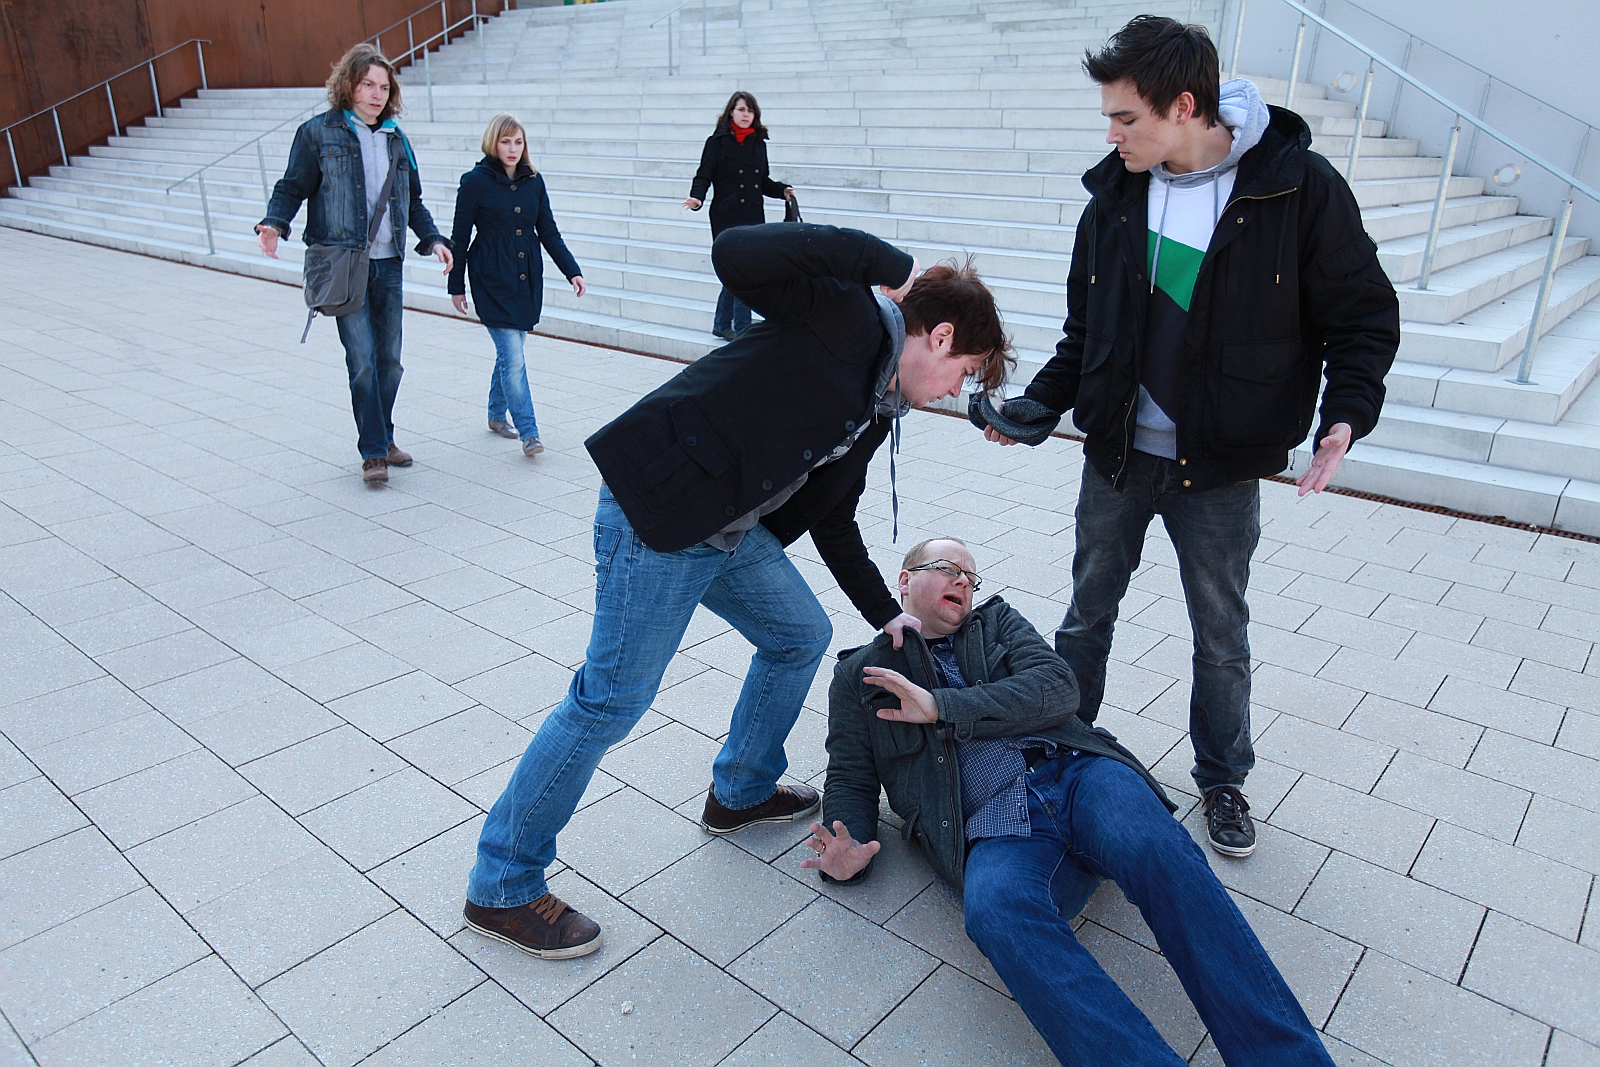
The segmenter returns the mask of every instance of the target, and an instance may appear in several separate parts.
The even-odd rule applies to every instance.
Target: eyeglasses
[[[963,577],[967,579],[974,593],[981,587],[982,579],[977,573],[966,570],[952,561],[944,559],[937,559],[926,563],[908,568],[912,572],[928,570],[938,571],[953,580]]]

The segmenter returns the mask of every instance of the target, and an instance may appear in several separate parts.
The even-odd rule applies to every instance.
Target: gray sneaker
[[[488,426],[489,430],[505,438],[512,439],[516,439],[518,435],[514,429],[505,420],[488,420]]]
[[[542,453],[545,449],[541,442],[539,437],[536,435],[523,441],[522,446],[525,456],[531,456]]]

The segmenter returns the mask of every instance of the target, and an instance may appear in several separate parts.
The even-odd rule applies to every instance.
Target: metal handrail
[[[1446,156],[1443,161],[1416,289],[1422,292],[1428,288],[1462,124],[1467,123],[1566,184],[1569,189],[1552,232],[1551,244],[1527,334],[1515,384],[1531,384],[1530,372],[1548,307],[1553,282],[1576,197],[1580,193],[1600,204],[1600,192],[1577,177],[1529,150],[1427,86],[1404,70],[1295,0],[1277,0],[1300,14],[1294,65],[1288,75],[1290,100],[1298,74],[1299,43],[1308,19],[1369,58],[1346,169],[1346,180],[1353,180],[1376,67],[1381,66],[1446,109],[1454,116]],[[1229,73],[1237,74],[1248,0],[1240,0]],[[1581,149],[1577,166],[1581,168],[1583,153]]]
[[[69,163],[60,124],[58,108],[104,86],[111,115],[113,135],[120,135],[118,118],[114,98],[110,86],[112,82],[142,67],[148,67],[157,117],[163,115],[159,88],[154,67],[155,61],[192,44],[196,46],[202,90],[208,88],[203,55],[203,45],[213,42],[209,39],[192,38],[171,47],[85,89],[4,127],[0,127],[0,131],[5,133],[14,175],[20,186],[24,179],[17,162],[12,129],[47,113],[52,115],[63,166]]]

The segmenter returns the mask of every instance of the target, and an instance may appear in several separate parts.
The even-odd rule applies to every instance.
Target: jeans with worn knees
[[[547,892],[544,871],[556,856],[556,837],[568,821],[606,750],[624,738],[648,709],[697,606],[702,604],[737,629],[756,649],[733,712],[730,732],[711,769],[717,800],[737,810],[769,800],[788,764],[783,747],[833,633],[828,616],[773,534],[758,523],[731,553],[701,543],[678,552],[658,553],[642,544],[609,490],[602,488],[595,520],[596,609],[585,662],[575,674],[565,698],[543,722],[485,822],[468,888],[468,900],[485,907],[517,907]]]
[[[339,336],[345,350],[353,413],[358,431],[358,446],[363,459],[385,457],[394,441],[392,412],[403,371],[401,363],[402,320],[402,260],[398,257],[370,260],[366,302],[360,310],[336,319]]]
[[[1161,515],[1175,551],[1193,633],[1191,735],[1196,762],[1191,774],[1203,792],[1224,784],[1241,785],[1254,764],[1249,717],[1251,675],[1246,594],[1251,560],[1259,539],[1259,482],[1253,479],[1194,494],[1181,489],[1183,469],[1173,461],[1136,451],[1130,454],[1124,487],[1120,492],[1086,460],[1078,502],[1072,602],[1055,636],[1056,649],[1076,674],[1080,689],[1079,716],[1093,723],[1103,696],[1107,661],[1119,605],[1139,564],[1145,534],[1153,515]]]
[[[1103,878],[1113,879],[1139,910],[1230,1067],[1333,1066],[1307,1016],[1195,842],[1135,771],[1113,759],[1089,755],[1065,755],[1038,766],[1028,777],[1031,836],[986,838],[972,845],[965,868],[964,911],[966,929],[1062,1064],[1179,1067],[1184,1063],[1075,936],[1070,924]]]
[[[526,440],[539,435],[525,367],[524,348],[526,331],[514,329],[487,327],[497,352],[488,398],[488,417],[490,421],[505,421],[509,410],[511,420],[521,439]]]
[[[714,332],[730,328],[735,332],[741,332],[751,326],[752,316],[751,309],[740,301],[727,289],[723,288],[719,295],[714,316]]]

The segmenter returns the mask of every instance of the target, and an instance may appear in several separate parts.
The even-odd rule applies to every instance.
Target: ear
[[[1182,91],[1173,103],[1173,121],[1180,125],[1186,123],[1195,117],[1197,104],[1194,95],[1188,91]]]
[[[906,570],[901,570],[898,579],[898,591],[900,596],[903,601],[908,594],[909,576],[910,572]]]
[[[950,323],[944,322],[935,326],[928,335],[929,348],[937,355],[944,356],[951,355],[954,331],[954,326]]]

